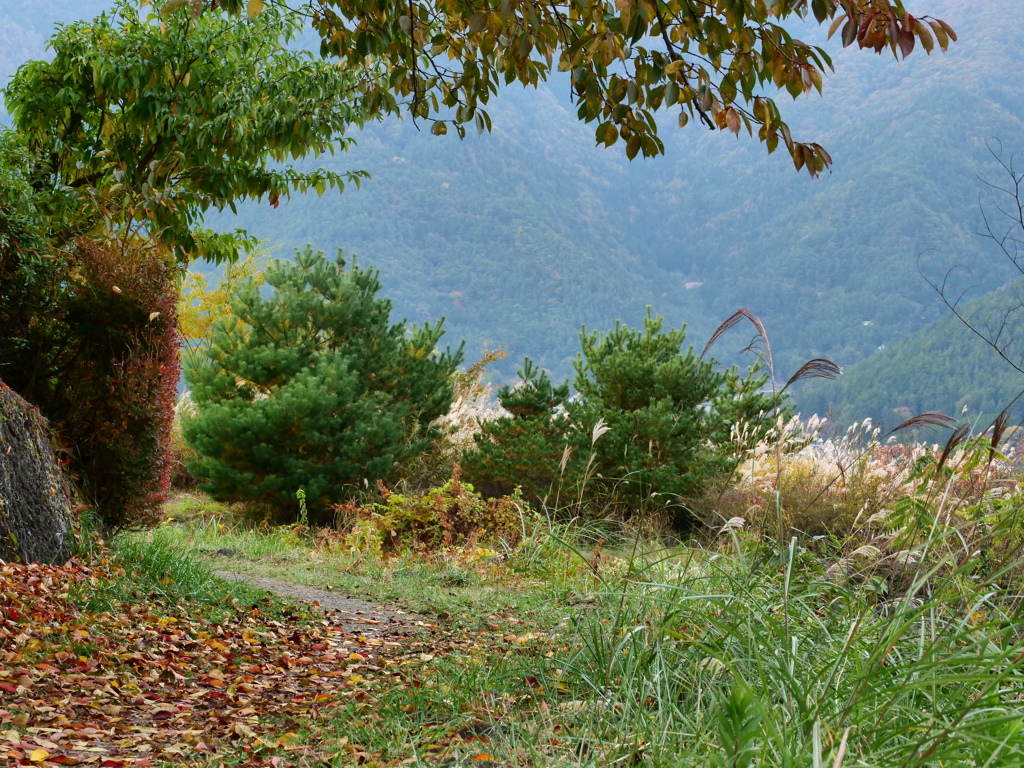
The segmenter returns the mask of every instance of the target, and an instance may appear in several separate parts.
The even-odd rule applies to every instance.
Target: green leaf
[[[812,10],[816,20],[820,24],[824,22],[829,16],[830,12],[829,3],[824,0],[812,0]]]
[[[672,106],[677,103],[679,96],[679,87],[674,81],[667,84],[665,90],[665,96],[664,98],[666,106]]]
[[[488,18],[488,14],[482,11],[476,13],[471,17],[469,25],[469,34],[476,34],[482,31],[487,26]]]
[[[759,702],[754,694],[741,678],[736,675],[728,697],[715,708],[721,747],[731,768],[745,768],[751,765],[758,753],[757,740],[761,733],[761,725],[763,713]]]
[[[635,158],[641,148],[642,142],[640,134],[632,133],[627,140],[626,151],[627,158],[631,160]]]
[[[619,139],[619,132],[617,126],[613,123],[609,122],[605,124],[603,139],[603,141],[606,147],[612,146]]]

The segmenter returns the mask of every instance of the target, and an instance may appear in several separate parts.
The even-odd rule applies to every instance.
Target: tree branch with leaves
[[[170,250],[181,265],[201,256],[218,262],[235,259],[240,245],[255,245],[241,234],[217,235],[202,228],[203,215],[210,209],[234,208],[239,200],[264,199],[275,205],[294,190],[323,192],[364,178],[363,172],[337,173],[323,169],[297,170],[290,162],[349,147],[348,128],[363,123],[364,113],[348,96],[356,96],[357,79],[347,68],[288,47],[302,27],[302,18],[282,7],[268,7],[252,19],[217,12],[196,13],[201,4],[175,10],[173,3],[160,4],[145,18],[134,4],[121,0],[108,15],[61,27],[50,41],[53,60],[28,62],[17,71],[6,91],[6,103],[32,163],[27,172],[57,232],[67,227],[66,243],[81,235],[125,237],[130,232],[141,233]]]
[[[433,133],[444,134],[452,124],[461,137],[469,124],[483,132],[492,126],[485,107],[502,84],[538,85],[556,70],[570,73],[579,120],[595,124],[595,141],[608,147],[622,141],[628,158],[664,153],[655,116],[661,110],[675,110],[680,127],[696,116],[711,129],[756,134],[771,153],[782,143],[798,170],[805,169],[813,176],[828,167],[832,159],[819,143],[796,141],[769,91],[780,89],[795,98],[823,88],[823,73],[833,68],[827,51],[792,36],[793,21],[811,19],[820,24],[830,23],[829,36],[839,35],[843,44],[906,58],[919,44],[928,54],[937,47],[944,51],[957,35],[946,22],[927,16],[914,17],[900,0],[559,0],[311,0],[310,9],[324,55],[336,56],[354,69],[365,65],[375,76],[359,82],[360,102],[369,115],[408,109],[416,119],[434,120]]]

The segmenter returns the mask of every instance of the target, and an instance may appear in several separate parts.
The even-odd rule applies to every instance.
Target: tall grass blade
[[[970,424],[962,424],[951,434],[944,447],[936,468],[936,472],[940,472],[954,449],[963,443],[970,435]]]
[[[843,373],[843,369],[837,364],[830,360],[822,358],[817,358],[805,362],[789,380],[785,384],[782,389],[783,391],[792,385],[802,380],[814,378],[834,379]]]
[[[957,423],[957,419],[936,411],[931,411],[913,416],[890,430],[885,434],[888,436],[907,429],[930,428],[948,428]]]
[[[770,345],[766,330],[761,320],[753,312],[746,308],[741,308],[723,322],[713,333],[701,354],[700,359],[704,357],[714,344],[726,333],[737,325],[743,319],[748,320],[755,328],[764,345],[765,351],[765,361],[772,381],[774,381],[774,369]]]
[[[1011,418],[1011,409],[1022,396],[1024,396],[1024,391],[1020,391],[997,416],[990,428],[992,432],[989,452],[988,463],[991,464],[1008,427],[1009,427]]]
[[[833,763],[833,768],[841,768],[844,757],[846,753],[849,735],[852,727],[847,727],[844,732]]]

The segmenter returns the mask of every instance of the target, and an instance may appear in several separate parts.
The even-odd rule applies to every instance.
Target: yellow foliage
[[[242,283],[251,279],[261,286],[264,282],[263,273],[269,257],[269,251],[259,250],[249,254],[246,258],[225,266],[222,278],[215,288],[209,288],[206,276],[199,272],[188,272],[182,284],[177,311],[180,332],[185,342],[185,350],[190,353],[210,339],[214,322],[228,316],[230,301]]]

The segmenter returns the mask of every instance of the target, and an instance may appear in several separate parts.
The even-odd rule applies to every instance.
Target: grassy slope
[[[881,606],[878,578],[841,584],[825,567],[828,563],[794,543],[781,549],[746,535],[672,550],[619,551],[617,557],[594,555],[591,544],[574,553],[542,530],[502,564],[454,553],[432,557],[404,555],[382,563],[368,563],[362,555],[314,548],[293,537],[233,531],[207,523],[176,528],[176,535],[187,546],[236,548],[234,567],[404,602],[413,609],[442,615],[459,636],[480,640],[470,652],[439,653],[423,671],[417,687],[380,694],[373,723],[330,720],[321,730],[370,746],[370,762],[462,765],[490,759],[497,765],[857,765],[862,766],[1017,765],[1024,755],[1021,717],[1018,711],[1020,638],[1004,622],[998,597],[977,604],[975,586],[922,571]],[[912,600],[915,577],[931,584],[923,600]],[[945,547],[943,534],[926,546]]]
[[[1012,524],[1018,502],[954,501],[986,447],[980,443],[951,459],[956,472],[935,486],[909,486],[897,460],[895,486],[912,504],[896,501],[886,523],[893,556],[881,559],[833,540],[829,556],[739,531],[668,549],[654,541],[623,542],[609,553],[595,538],[596,531],[535,522],[523,543],[499,553],[475,547],[444,552],[407,552],[380,559],[348,546],[343,536],[232,524],[229,510],[196,496],[170,509],[173,521],[154,532],[119,536],[112,549],[83,553],[91,565],[0,567],[1,717],[10,759],[40,764],[65,755],[96,756],[122,764],[265,765],[716,766],[1018,766],[1024,758],[1024,719],[1020,711],[1024,642],[1018,629],[1019,536]],[[329,622],[209,576],[210,563],[398,602],[437,620],[422,636],[375,641],[334,630]],[[843,483],[878,483],[877,470],[845,472]],[[956,531],[944,510],[967,522],[986,509],[984,531],[974,521]],[[782,468],[811,482],[796,456]],[[208,554],[227,547],[230,560]]]

